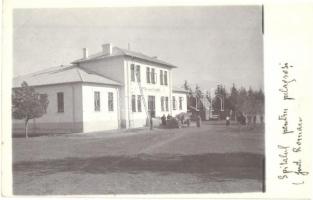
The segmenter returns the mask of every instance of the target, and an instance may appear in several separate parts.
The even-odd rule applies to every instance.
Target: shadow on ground
[[[191,155],[151,155],[143,154],[129,157],[125,156],[108,156],[88,158],[69,158],[57,160],[49,160],[30,162],[26,161],[15,163],[13,166],[13,172],[20,172],[29,176],[43,176],[63,172],[69,172],[83,174],[83,173],[96,174],[101,174],[117,172],[132,173],[152,172],[165,174],[168,173],[186,173],[199,175],[203,178],[207,177],[208,179],[213,173],[215,177],[230,179],[251,179],[262,180],[263,176],[263,155],[247,153],[229,153],[225,154],[211,153],[213,154]]]

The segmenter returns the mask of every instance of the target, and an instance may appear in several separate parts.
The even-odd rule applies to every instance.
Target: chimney
[[[87,48],[83,48],[83,59],[87,59],[88,57],[88,49]]]
[[[103,54],[107,55],[111,55],[112,53],[112,44],[110,43],[106,43],[108,44],[103,44],[102,46],[102,50]]]

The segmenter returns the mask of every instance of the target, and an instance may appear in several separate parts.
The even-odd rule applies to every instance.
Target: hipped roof
[[[87,56],[89,57],[87,58],[82,58],[74,61],[71,63],[75,64],[87,62],[96,61],[98,60],[111,58],[119,56],[125,56],[133,58],[136,58],[141,60],[150,62],[158,64],[171,68],[177,68],[177,66],[161,60],[156,57],[151,57],[146,55],[139,52],[132,51],[124,49],[117,47],[113,47],[112,52],[112,54],[105,54],[102,52]]]
[[[69,83],[92,83],[109,85],[120,86],[121,84],[114,80],[108,78],[102,75],[80,68],[76,66],[71,65],[69,66],[60,66],[51,68],[34,73],[21,76],[18,76],[13,79],[13,88],[20,87],[23,81],[25,81],[31,86],[36,86],[49,85]]]

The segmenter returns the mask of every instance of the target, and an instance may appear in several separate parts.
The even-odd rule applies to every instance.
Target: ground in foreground
[[[84,134],[74,134],[50,137],[46,136],[28,139],[20,138],[13,138],[13,183],[14,194],[38,194],[42,195],[61,194],[139,194],[182,193],[241,192],[247,192],[262,191],[263,184],[264,136],[264,128],[260,126],[253,129],[249,129],[235,125],[228,127],[204,122],[200,128],[193,127],[178,129],[156,129],[150,131],[146,129]]]

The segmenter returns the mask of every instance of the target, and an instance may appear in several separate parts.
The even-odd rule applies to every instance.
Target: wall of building
[[[134,64],[134,66],[140,65],[140,84],[143,90],[144,98],[145,103],[146,101],[146,109],[148,109],[148,96],[155,96],[155,113],[156,117],[161,117],[163,114],[167,116],[168,114],[172,115],[171,96],[171,91],[172,89],[171,84],[172,80],[171,69],[166,67],[134,59],[129,58],[125,62],[125,79],[126,81],[124,94],[126,98],[124,103],[128,109],[128,113],[125,117],[128,122],[128,127],[141,127],[146,125],[147,115],[145,109],[144,103],[142,98],[142,111],[138,113],[137,102],[136,103],[136,112],[132,112],[132,95],[136,96],[141,95],[138,82],[136,76],[135,81],[131,81],[131,65]],[[151,72],[152,67],[155,70],[156,76],[155,75],[156,83],[155,84],[151,83],[147,83],[147,77],[146,72],[148,66]],[[160,85],[160,70],[167,71],[168,81],[168,85]],[[161,97],[169,97],[168,107],[168,111],[164,110],[163,112],[161,109]]]
[[[118,88],[111,86],[107,86],[91,84],[85,84],[82,86],[83,112],[83,126],[84,132],[90,132],[117,129],[119,128],[120,120],[120,115],[118,103],[119,101],[119,93]],[[94,92],[100,92],[100,111],[95,111]],[[108,95],[109,91],[113,93],[113,111],[109,111],[108,104]]]
[[[82,122],[82,91],[81,84],[77,83],[76,84],[65,84],[35,87],[35,91],[42,94],[47,94],[49,102],[46,114],[39,118],[30,120],[29,125],[29,132],[35,134],[63,133],[82,132],[83,123]],[[13,120],[13,134],[24,134],[24,120]],[[64,92],[64,112],[58,112],[57,99],[57,92]]]
[[[120,113],[119,114],[120,116],[124,116],[121,120],[119,126],[123,128],[127,128],[128,127],[126,121],[127,121],[126,116],[128,116],[128,111],[126,105],[127,105],[125,99],[128,96],[125,96],[125,87],[126,75],[126,71],[124,57],[120,56],[109,59],[94,61],[92,62],[80,63],[80,66],[88,70],[90,70],[103,75],[111,79],[119,82],[124,86],[120,88],[119,94],[121,95],[121,98],[119,98],[119,105],[120,105],[119,109]]]
[[[79,66],[84,68],[88,70],[90,70],[103,75],[110,79],[120,82],[122,84],[124,84],[124,80],[125,80],[123,75],[124,73],[124,60],[122,56],[118,56],[113,58],[100,60],[96,61],[81,63],[80,62]]]
[[[173,94],[171,94],[175,97],[176,105],[176,109],[172,109],[174,110],[172,112],[173,116],[177,116],[176,115],[182,112],[187,112],[187,95],[184,93],[177,92],[173,92]],[[179,108],[179,100],[180,96],[182,99],[182,109]]]
[[[119,112],[120,118],[119,127],[124,128],[141,127],[146,125],[147,115],[145,111],[144,103],[142,102],[142,112],[132,112],[132,107],[131,103],[132,99],[132,95],[136,95],[136,97],[141,94],[137,81],[131,81],[131,65],[134,64],[135,66],[140,65],[140,74],[141,86],[143,89],[145,103],[148,108],[148,95],[155,96],[156,117],[160,117],[163,115],[172,115],[172,73],[171,68],[164,67],[164,66],[140,60],[133,58],[121,57],[117,57],[111,59],[101,60],[93,62],[83,63],[79,65],[85,68],[94,71],[108,77],[109,78],[118,81],[123,85],[119,91]],[[156,84],[147,83],[146,71],[147,67],[155,69],[156,77]],[[160,85],[160,70],[167,71],[168,81],[168,85]],[[161,96],[168,97],[169,100],[168,104],[169,108],[168,111],[164,110],[163,112],[161,109]]]

